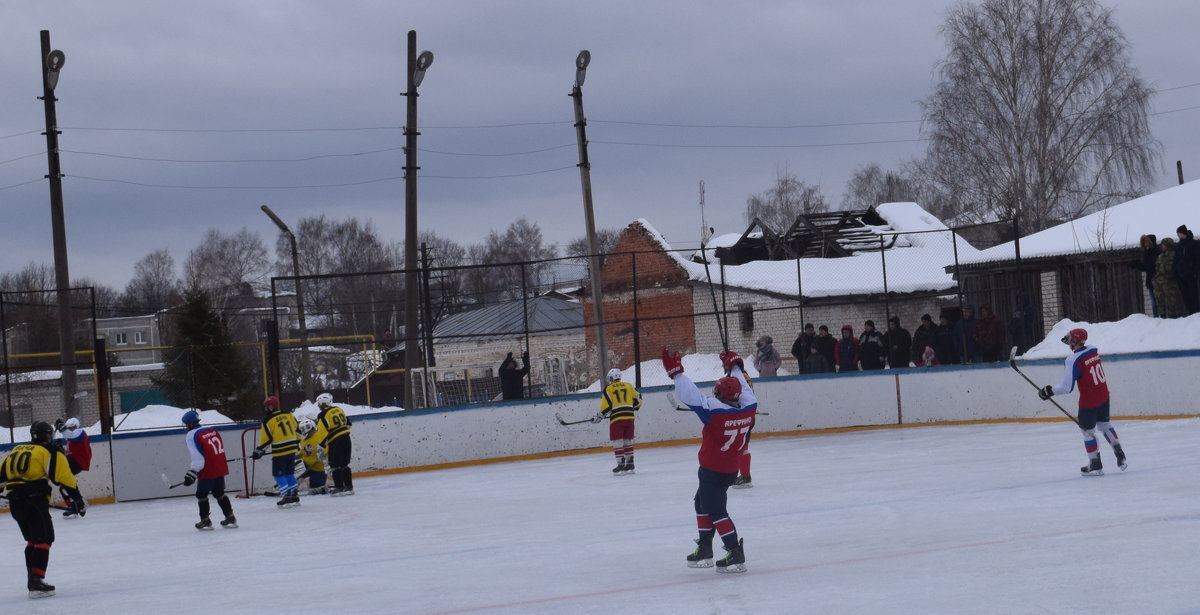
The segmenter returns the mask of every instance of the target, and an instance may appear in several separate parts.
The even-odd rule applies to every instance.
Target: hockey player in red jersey
[[[182,422],[188,430],[186,437],[186,444],[190,454],[191,465],[183,480],[184,486],[197,485],[196,496],[198,500],[200,521],[194,525],[199,530],[212,530],[213,526],[209,517],[210,507],[208,496],[210,492],[216,500],[224,516],[220,524],[224,528],[230,529],[238,527],[229,499],[225,492],[225,476],[229,474],[223,441],[218,431],[211,427],[201,427],[199,415],[195,410],[189,410],[182,416]]]
[[[60,419],[56,422],[56,430],[61,433],[65,442],[65,451],[72,474],[76,475],[89,470],[92,453],[89,437],[85,430],[81,428],[79,418],[70,417],[65,422]],[[79,515],[75,512],[71,502],[68,490],[60,487],[60,491],[67,509],[62,516],[67,519],[78,518]]]
[[[1126,457],[1117,435],[1110,423],[1110,399],[1105,375],[1097,348],[1086,345],[1088,331],[1076,327],[1060,340],[1069,346],[1073,353],[1065,359],[1065,372],[1063,380],[1058,385],[1047,385],[1039,390],[1039,398],[1049,400],[1053,395],[1071,393],[1078,384],[1079,395],[1078,423],[1083,433],[1085,448],[1089,458],[1089,465],[1081,467],[1081,474],[1088,476],[1098,476],[1103,474],[1095,431],[1098,427],[1111,446],[1119,468],[1124,471],[1127,466]]]
[[[743,544],[727,511],[727,491],[737,477],[739,461],[749,432],[754,424],[757,400],[744,378],[741,358],[732,351],[720,355],[731,375],[717,380],[713,397],[704,396],[684,372],[680,355],[663,349],[662,362],[668,376],[673,380],[678,400],[692,410],[704,424],[699,454],[698,487],[694,500],[699,537],[695,551],[686,558],[689,567],[709,567],[713,565],[712,542],[716,533],[720,535],[727,554],[716,562],[718,572],[742,572],[746,571]]]

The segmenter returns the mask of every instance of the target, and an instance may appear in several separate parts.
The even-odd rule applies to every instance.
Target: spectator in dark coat
[[[522,353],[523,368],[517,369],[513,353],[509,352],[498,370],[501,383],[502,395],[504,400],[524,399],[524,386],[523,379],[530,372],[528,352]]]
[[[1200,296],[1197,283],[1197,271],[1200,266],[1200,254],[1196,253],[1200,249],[1195,240],[1193,234],[1184,224],[1177,228],[1177,242],[1174,266],[1174,273],[1185,310],[1185,315],[1193,314],[1200,310]]]
[[[842,337],[837,342],[834,353],[835,360],[834,364],[839,373],[854,371],[859,371],[858,365],[860,348],[858,339],[853,336],[853,327],[848,324],[843,326],[841,333]]]
[[[962,363],[967,364],[979,361],[978,347],[975,339],[974,330],[977,322],[974,316],[974,305],[968,304],[962,308],[962,317],[954,325],[954,338],[955,350]]]
[[[863,331],[859,339],[859,360],[863,371],[883,369],[887,346],[881,333],[875,329],[873,320],[866,320]]]
[[[937,361],[942,365],[950,365],[959,363],[960,359],[956,349],[954,328],[947,315],[941,314],[939,320],[935,333],[933,346]]]
[[[919,367],[925,365],[926,362],[923,357],[925,348],[935,346],[935,335],[936,329],[929,314],[923,314],[921,318],[920,326],[915,331],[912,336],[912,358],[915,365]]]
[[[810,348],[814,346],[816,339],[816,335],[814,327],[812,323],[807,323],[804,327],[803,331],[798,335],[791,348],[791,355],[796,358],[800,373],[808,373],[806,365],[808,359],[810,355]]]
[[[1153,281],[1156,270],[1157,259],[1161,251],[1157,238],[1154,234],[1147,234],[1140,237],[1139,245],[1143,251],[1141,258],[1130,264],[1135,268],[1145,273],[1145,286],[1150,297],[1152,314],[1155,318],[1160,316],[1157,300],[1155,296]]]
[[[1153,281],[1156,298],[1161,316],[1165,318],[1175,318],[1187,315],[1181,299],[1177,280],[1174,274],[1174,265],[1176,254],[1176,248],[1175,241],[1169,237],[1164,237],[1160,242],[1161,250],[1156,263],[1156,271]]]
[[[884,341],[889,368],[894,369],[909,367],[912,348],[912,337],[908,331],[901,326],[898,316],[891,316],[888,321],[888,330],[884,335]],[[917,353],[919,357],[923,347]]]
[[[819,350],[815,344],[809,346],[809,355],[806,359],[803,365],[804,371],[811,374],[822,373],[832,371],[830,364],[826,358]]]
[[[1002,360],[1003,348],[1005,343],[1006,329],[1004,322],[994,314],[989,304],[981,304],[979,312],[980,317],[975,326],[974,333],[975,340],[978,346],[982,361],[987,362],[997,362]]]
[[[1023,352],[1032,346],[1034,341],[1035,314],[1029,294],[1023,290],[1017,292],[1016,303],[1011,318],[1008,324],[1008,332],[1012,337],[1012,344],[1018,347],[1019,352]],[[1002,352],[1002,359],[1008,358]]]
[[[837,340],[830,334],[827,325],[819,325],[818,332],[815,343],[819,351],[826,359],[830,371],[834,371],[836,364],[835,351]]]

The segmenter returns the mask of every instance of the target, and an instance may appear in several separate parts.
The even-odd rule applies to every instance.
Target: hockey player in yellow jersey
[[[321,495],[327,493],[324,454],[320,445],[315,422],[310,418],[304,418],[298,422],[298,428],[301,438],[299,448],[300,458],[304,465],[304,471],[299,478],[307,478],[309,489],[306,495]]]
[[[592,420],[596,424],[607,418],[610,422],[610,439],[618,465],[613,470],[614,475],[632,474],[634,470],[634,435],[635,413],[641,406],[641,396],[634,386],[622,380],[622,371],[613,367],[606,376],[607,384],[602,394],[601,409]]]
[[[14,446],[0,465],[0,481],[8,500],[12,518],[16,521],[27,543],[24,552],[28,576],[27,588],[30,599],[55,595],[55,587],[44,582],[49,559],[49,550],[55,538],[52,518],[49,511],[52,490],[51,483],[58,484],[69,497],[73,513],[81,517],[86,513],[87,505],[79,491],[65,454],[51,443],[55,427],[44,421],[36,421],[30,428],[31,442]]]
[[[259,443],[251,457],[256,460],[264,456],[269,446],[272,458],[272,474],[282,497],[277,503],[277,507],[284,508],[299,506],[298,484],[295,474],[295,459],[299,446],[297,421],[291,413],[281,412],[279,399],[273,395],[264,399],[264,405],[267,415],[262,421]]]
[[[330,496],[345,496],[354,494],[352,476],[352,472],[349,466],[352,452],[350,428],[350,423],[343,409],[333,404],[333,396],[328,392],[317,395],[316,402],[320,410],[317,420],[317,440],[325,449],[333,484],[329,492]]]

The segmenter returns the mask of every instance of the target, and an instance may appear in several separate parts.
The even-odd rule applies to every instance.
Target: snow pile
[[[1135,314],[1116,322],[1089,323],[1063,320],[1056,324],[1042,342],[1027,351],[1021,358],[1030,359],[1065,358],[1071,351],[1060,339],[1071,329],[1084,328],[1088,333],[1087,345],[1096,347],[1103,355],[1140,353],[1144,352],[1200,349],[1200,314],[1174,319],[1153,318],[1145,315]]]

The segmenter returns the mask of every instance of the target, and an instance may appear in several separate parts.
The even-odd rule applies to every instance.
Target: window
[[[145,333],[141,331],[137,331],[134,335],[134,344],[146,344]]]
[[[128,345],[127,334],[125,333],[116,333],[115,336],[115,341],[116,345]]]
[[[754,320],[753,305],[742,305],[739,309],[740,328],[742,332],[750,332],[754,330]]]

